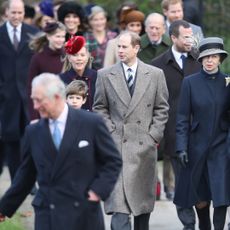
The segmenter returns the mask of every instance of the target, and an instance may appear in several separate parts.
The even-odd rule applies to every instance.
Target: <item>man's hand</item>
[[[6,221],[5,220],[5,216],[4,215],[0,213],[0,222]]]
[[[91,190],[88,192],[88,200],[94,202],[99,202],[100,201],[100,197],[94,192]]]
[[[185,169],[187,162],[188,164],[188,155],[186,151],[179,151],[181,152],[177,152],[179,161],[183,168],[184,167]]]

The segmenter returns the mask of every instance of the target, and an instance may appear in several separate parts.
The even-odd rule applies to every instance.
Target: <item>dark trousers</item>
[[[183,225],[185,230],[190,229],[188,230],[192,229],[191,230],[195,229],[196,218],[195,217],[195,212],[193,208],[192,207],[190,208],[184,208],[177,206],[176,205],[177,214],[179,219]]]
[[[9,169],[10,176],[12,181],[20,164],[21,157],[20,150],[20,141],[11,141],[9,142],[2,142],[2,146],[6,162]]]
[[[195,224],[196,220],[195,216],[195,212],[193,208],[194,207],[188,208],[184,208],[177,206],[176,205],[177,214],[179,219],[183,225],[184,227],[184,229],[195,229]],[[177,159],[178,158],[172,158],[172,163],[173,169],[175,176],[175,187],[177,183],[177,182],[180,172],[181,166]]]
[[[130,215],[128,214],[118,213],[114,213],[112,217],[111,224],[111,230],[131,230],[131,226]],[[149,230],[149,223],[150,213],[146,213],[148,214],[143,214],[138,216],[134,216],[134,230]]]

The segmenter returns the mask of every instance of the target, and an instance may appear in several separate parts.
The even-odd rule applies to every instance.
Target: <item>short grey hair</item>
[[[45,90],[45,95],[50,98],[52,98],[56,95],[60,95],[65,101],[65,85],[63,81],[61,80],[59,76],[51,73],[42,73],[34,78],[32,81],[32,88],[39,86],[43,87]]]
[[[165,25],[165,20],[163,15],[159,13],[153,12],[155,13],[150,13],[146,18],[145,22],[144,23],[145,26],[148,26],[149,23],[157,17],[162,19],[162,23],[164,27]]]

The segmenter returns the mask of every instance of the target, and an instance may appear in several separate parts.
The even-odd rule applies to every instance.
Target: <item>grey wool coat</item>
[[[148,65],[139,60],[136,75],[135,86],[132,98],[129,92],[121,63],[118,63],[109,68],[99,70],[97,79],[93,110],[103,116],[121,154],[123,162],[123,166],[122,171],[113,191],[105,203],[105,210],[107,214],[118,212],[132,214],[135,216],[146,213],[150,213],[154,209],[155,197],[156,168],[157,154],[157,143],[159,143],[163,135],[164,128],[168,118],[168,92],[163,71],[158,68]]]

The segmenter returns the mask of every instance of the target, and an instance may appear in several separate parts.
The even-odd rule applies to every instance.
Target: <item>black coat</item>
[[[19,140],[22,135],[24,128],[28,122],[28,95],[27,91],[28,77],[28,69],[31,57],[33,53],[28,46],[29,35],[37,33],[37,29],[25,24],[22,24],[21,33],[21,38],[17,52],[13,46],[8,35],[6,24],[5,24],[0,27],[0,121],[2,125],[2,136],[3,140],[8,141],[14,141]]]
[[[87,196],[89,190],[93,191],[103,200],[107,199],[114,186],[120,171],[121,165],[121,159],[118,151],[101,117],[93,113],[82,110],[75,110],[70,107],[64,134],[59,151],[57,151],[51,137],[49,126],[48,119],[42,119],[38,122],[29,126],[25,133],[24,158],[11,187],[3,197],[0,202],[0,213],[11,217],[22,202],[29,193],[36,179],[39,185],[39,189],[32,203],[35,210],[35,230],[61,230],[65,229],[72,230],[104,230],[103,216],[101,210],[100,203],[88,201]]]
[[[72,69],[61,74],[60,73],[60,77],[65,84],[69,84],[70,83],[74,80],[81,80],[85,81],[88,87],[88,93],[86,103],[82,105],[82,109],[92,111],[92,108],[95,91],[95,87],[97,76],[97,71],[92,69],[86,68],[83,74],[83,76],[80,76]]]
[[[180,68],[175,59],[171,47],[170,49],[152,61],[152,65],[161,68],[164,72],[169,93],[169,101],[168,99],[169,107],[169,118],[165,128],[164,135],[164,142],[162,147],[161,145],[161,150],[163,150],[163,153],[172,157],[175,153],[175,149],[176,127],[176,116],[177,108],[180,92],[182,82],[185,77],[191,74],[198,72],[201,68],[201,64],[196,60],[196,55],[193,53],[188,53],[188,57],[186,59],[185,64],[184,71]]]
[[[230,85],[226,86],[225,75],[221,73],[207,75],[202,69],[202,71],[184,79],[178,109],[176,129],[176,150],[181,151],[183,150],[188,151],[188,163],[187,167],[181,169],[176,188],[174,203],[182,207],[190,207],[201,201],[213,201],[213,206],[216,207],[224,205],[228,206],[230,203],[230,163],[229,154],[226,150],[226,143],[229,125],[227,112],[230,108],[230,91],[229,89]]]

